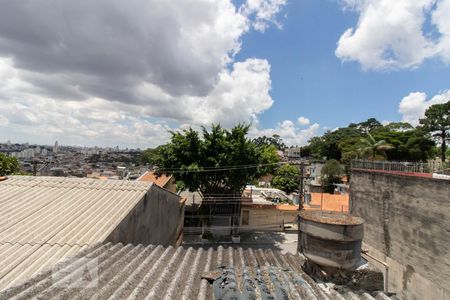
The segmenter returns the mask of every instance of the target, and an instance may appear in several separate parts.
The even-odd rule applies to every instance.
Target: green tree
[[[258,168],[258,174],[259,176],[273,173],[277,168],[278,167],[277,163],[281,160],[278,154],[278,150],[275,145],[260,145],[262,146],[257,146],[257,149],[260,163],[262,166]]]
[[[362,147],[361,145],[360,151],[366,154],[370,157],[368,158],[374,159],[382,157],[382,158],[386,158],[386,150],[392,149],[395,147],[388,143],[384,140],[375,140],[375,138],[369,133],[368,133],[366,138],[362,138],[361,141]]]
[[[406,122],[392,122],[386,125],[382,127],[389,131],[403,132],[411,130],[415,129],[414,128],[412,125]]]
[[[369,118],[368,120],[360,123],[356,124],[356,128],[357,128],[362,131],[361,132],[366,134],[371,132],[376,129],[382,127],[382,125],[379,121],[374,118]],[[350,125],[349,127],[351,127]]]
[[[271,136],[273,137],[268,137],[264,136],[253,139],[253,142],[258,146],[268,146],[272,145],[276,147],[276,149],[284,151],[287,147],[284,143],[279,135],[275,134]]]
[[[188,129],[181,132],[172,132],[171,142],[160,147],[153,159],[153,163],[158,167],[158,173],[164,173],[173,174],[177,181],[182,181],[187,188],[192,191],[198,190],[205,195],[241,194],[246,185],[260,176],[270,172],[272,167],[278,162],[278,158],[275,147],[266,145],[258,146],[246,137],[249,129],[248,125],[240,124],[229,130],[225,129],[218,125],[213,125],[210,131],[203,127],[201,135],[192,129]]]
[[[415,128],[408,123],[401,122],[391,123],[383,126],[375,119],[372,118],[360,123],[353,123],[346,127],[343,127],[333,131],[326,132],[323,136],[311,138],[308,145],[306,146],[312,158],[321,159],[325,158],[338,160],[346,166],[346,173],[348,173],[351,159],[373,157],[371,153],[375,152],[375,157],[392,160],[399,160],[424,161],[435,156],[436,149],[435,144],[428,133],[421,127]],[[381,140],[385,141],[384,145],[378,145],[374,150],[373,147],[376,142]],[[367,131],[373,139],[369,138]],[[393,147],[386,147],[387,144]]]
[[[10,157],[2,153],[0,153],[0,176],[3,176],[15,173],[19,171],[19,164],[18,160],[14,157]]]
[[[250,125],[240,124],[229,130],[225,129],[218,125],[212,125],[211,130],[204,128],[201,133],[195,131],[191,128],[180,132],[173,132],[169,143],[160,147],[153,159],[153,163],[158,167],[157,173],[173,174],[179,185],[187,188],[191,191],[199,190],[203,195],[205,200],[201,207],[201,215],[211,216],[223,210],[234,216],[231,223],[237,226],[239,222],[240,206],[239,200],[246,185],[270,170],[271,166],[276,165],[278,158],[275,147],[266,145],[258,146],[246,137]],[[215,205],[216,201],[220,201],[220,205]],[[209,221],[205,216],[204,221]]]
[[[273,178],[271,183],[273,187],[284,191],[289,194],[298,189],[300,178],[300,173],[299,169],[295,166],[289,164],[285,164],[279,168],[276,172],[275,177]]]
[[[324,156],[322,156],[323,150],[325,146],[325,142],[324,142],[322,137],[313,137],[307,142],[309,143],[308,148],[309,146],[310,155],[314,158],[316,159],[320,159]]]
[[[420,123],[426,131],[433,134],[433,136],[438,137],[441,141],[441,158],[444,163],[446,156],[446,141],[450,136],[450,101],[443,104],[436,104],[431,106],[426,110],[425,114],[425,118],[420,119]]]
[[[342,182],[341,178],[344,173],[344,171],[342,167],[338,161],[334,159],[333,159],[326,161],[325,165],[322,167],[321,174],[321,184],[323,185],[325,193],[326,192],[333,192],[334,188],[333,184]]]
[[[148,163],[152,164],[157,160],[160,146],[157,147],[152,149],[153,148],[149,148],[143,151],[142,152],[140,155],[140,162],[144,164]]]
[[[394,147],[385,151],[387,159],[392,160],[424,161],[435,156],[435,143],[421,128],[414,128],[406,130],[402,129],[393,129],[386,126],[382,129],[380,129],[373,133],[374,140],[384,140]]]

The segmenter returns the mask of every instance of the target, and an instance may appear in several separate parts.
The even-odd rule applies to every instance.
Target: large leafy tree
[[[307,142],[309,143],[308,147],[309,147],[310,154],[313,158],[317,159],[321,159],[323,156],[323,150],[325,146],[325,143],[322,137],[313,137]]]
[[[371,132],[376,129],[382,127],[382,125],[379,121],[374,118],[369,118],[369,119],[363,122],[361,122],[357,124],[350,124],[349,127],[352,127],[356,128],[361,131],[361,132],[366,134]]]
[[[156,154],[152,156],[152,163],[158,167],[157,172],[173,174],[179,185],[194,191],[199,190],[204,196],[205,200],[201,208],[203,216],[211,216],[219,212],[225,212],[233,217],[231,222],[238,226],[240,210],[240,197],[246,185],[260,176],[270,172],[279,160],[275,146],[271,145],[257,145],[246,137],[250,125],[240,124],[229,130],[225,129],[218,125],[213,125],[210,131],[204,127],[201,133],[191,129],[184,130],[180,132],[173,132],[169,143],[160,147]],[[207,222],[211,222],[209,218],[203,217]]]
[[[374,132],[373,135],[374,139],[379,140],[384,140],[389,144],[393,146],[393,148],[385,150],[385,154],[389,160],[399,160],[420,161],[424,161],[435,156],[435,144],[433,140],[429,138],[426,132],[419,128],[416,129],[400,123],[393,124],[390,124]]]
[[[218,125],[213,125],[210,130],[203,128],[201,134],[193,129],[189,129],[178,132],[172,132],[171,142],[160,147],[152,159],[152,163],[158,167],[158,172],[173,174],[177,181],[181,181],[185,187],[192,191],[199,190],[205,195],[240,195],[247,184],[260,176],[272,171],[278,160],[275,146],[267,145],[258,146],[246,137],[249,129],[248,125],[240,124],[229,130],[225,129]]]
[[[353,123],[346,127],[340,128],[336,130],[326,132],[322,137],[313,137],[307,146],[311,156],[317,159],[336,159],[342,162],[348,170],[350,159],[372,157],[370,153],[375,151],[375,156],[379,158],[386,158],[390,160],[399,160],[424,161],[435,156],[435,144],[426,131],[422,128],[415,128],[408,123],[403,122],[391,123],[383,126],[375,119],[372,118],[360,123]],[[392,145],[394,147],[385,147],[385,145],[379,145],[373,150],[374,143],[384,140],[386,144]],[[368,135],[372,135],[373,141]]]
[[[289,194],[298,189],[300,178],[300,172],[298,167],[289,164],[285,164],[277,169],[276,173],[271,183],[274,188],[277,188]]]
[[[413,130],[414,128],[412,125],[406,122],[392,122],[382,127],[378,127],[377,129],[386,130],[390,132],[394,131],[395,132],[403,132]]]
[[[426,130],[422,127],[415,128],[408,123],[402,122],[396,122],[387,124],[383,126],[375,118],[371,118],[366,121],[359,123],[352,123],[345,127],[339,128],[333,131],[327,131],[323,136],[310,138],[308,145],[304,147],[310,156],[316,159],[335,159],[339,161],[344,165],[346,174],[350,176],[350,161],[353,159],[364,159],[362,158],[397,160],[422,161],[435,157],[436,151],[435,143]]]
[[[321,183],[324,187],[324,191],[329,192],[333,192],[334,188],[333,184],[342,182],[341,179],[342,175],[344,175],[344,170],[340,164],[337,160],[331,159],[332,160],[328,160],[322,168],[321,173]]]
[[[270,146],[272,145],[277,148],[275,149],[281,150],[285,150],[287,147],[279,135],[275,134],[271,137],[263,136],[253,139],[253,142],[258,146]]]
[[[323,157],[327,157],[329,159],[333,159],[340,160],[342,157],[342,152],[340,147],[340,143],[345,140],[349,139],[360,138],[362,135],[360,129],[352,127],[344,127],[338,129],[334,131],[328,131],[323,137],[324,143],[325,141],[325,146],[322,150]]]
[[[149,148],[143,151],[142,152],[140,155],[140,162],[145,164],[146,163],[150,163],[156,160],[158,156],[159,150],[161,146],[159,146],[155,148]]]
[[[446,158],[446,140],[450,138],[450,101],[443,104],[436,104],[431,106],[426,110],[425,114],[425,118],[420,119],[420,124],[422,124],[424,129],[440,139],[441,143],[441,158],[444,162]]]
[[[7,175],[12,174],[19,171],[19,164],[18,160],[14,157],[10,157],[2,153],[0,153],[0,176],[4,176]]]

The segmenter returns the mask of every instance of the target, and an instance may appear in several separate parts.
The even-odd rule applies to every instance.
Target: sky
[[[88,146],[153,147],[169,141],[170,131],[219,123],[228,128],[240,122],[251,123],[250,136],[279,134],[288,145],[304,145],[313,136],[373,117],[384,123],[402,121],[416,125],[428,106],[450,101],[450,0],[172,0],[100,0],[58,1],[46,0],[20,1],[0,0],[0,142],[6,141],[51,144],[57,139],[59,144]]]

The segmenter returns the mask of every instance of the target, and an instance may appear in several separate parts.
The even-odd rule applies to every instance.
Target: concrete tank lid
[[[342,225],[360,225],[364,223],[364,219],[345,213],[329,211],[320,211],[302,210],[299,214],[301,218],[310,221],[327,224]]]

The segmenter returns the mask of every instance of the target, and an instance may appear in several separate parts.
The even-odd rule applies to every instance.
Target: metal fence
[[[450,175],[450,163],[446,162],[430,161],[432,162],[405,162],[383,161],[356,160],[351,160],[351,169],[375,170],[380,171],[398,172],[405,173],[426,173],[430,174],[434,173],[445,174]]]

